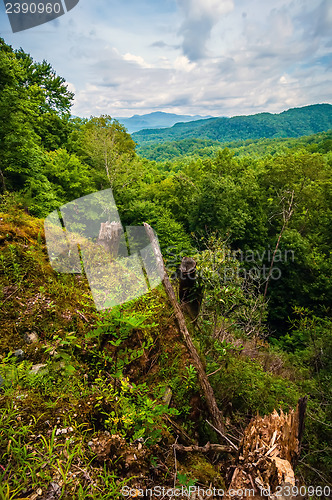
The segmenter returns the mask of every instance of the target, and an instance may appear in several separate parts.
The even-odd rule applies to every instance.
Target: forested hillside
[[[327,498],[332,491],[331,472],[332,264],[332,135],[332,105],[322,104],[271,115],[217,119],[176,126],[169,130],[129,135],[125,128],[106,114],[88,119],[72,118],[70,113],[73,95],[48,62],[37,63],[22,50],[16,52],[0,38],[0,291],[2,340],[0,350],[0,498],[123,499],[122,488],[129,485],[134,498],[143,489],[162,484],[168,487],[202,486],[228,490],[244,448],[246,431],[257,415],[291,412],[301,397],[308,400],[300,453],[293,461],[297,487],[304,486],[310,498]],[[123,226],[151,225],[157,233],[166,268],[178,302],[178,270],[183,257],[191,257],[196,262],[196,282],[182,311],[190,338],[222,417],[223,432],[213,427],[207,393],[195,361],[183,338],[177,310],[162,284],[137,299],[105,311],[97,312],[85,274],[62,274],[52,270],[46,250],[43,219],[69,201],[111,187]],[[247,459],[248,485],[258,492],[260,481],[276,489],[278,482],[275,462],[268,455],[280,445],[278,429],[260,460],[271,465],[271,477],[255,480],[255,466]],[[149,155],[159,161],[150,160],[137,153],[134,138],[170,140],[183,134],[196,139],[151,147]],[[189,311],[193,302],[199,311],[195,318]],[[245,142],[216,143],[240,139]]]
[[[177,141],[138,146],[136,150],[140,156],[160,162],[186,157],[191,157],[195,158],[204,157],[213,157],[221,149],[226,147],[232,151],[235,157],[249,156],[253,158],[258,158],[269,155],[273,156],[277,154],[281,154],[293,149],[304,148],[311,152],[328,152],[331,148],[332,130],[298,138],[286,138],[264,139],[251,140],[251,139],[223,143],[216,141],[205,139],[184,139]]]
[[[133,134],[134,140],[141,146],[158,142],[175,141],[190,138],[208,139],[218,141],[222,143],[233,141],[264,138],[293,137],[299,137],[316,133],[328,130],[332,128],[332,105],[328,104],[317,104],[300,108],[290,109],[279,114],[262,113],[249,116],[237,116],[230,118],[214,118],[186,123],[179,123],[168,129],[156,130],[143,130]]]

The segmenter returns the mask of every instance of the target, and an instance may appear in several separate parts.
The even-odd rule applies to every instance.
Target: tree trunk
[[[99,234],[97,241],[97,243],[103,247],[107,253],[110,253],[113,259],[117,257],[120,243],[120,240],[123,233],[123,229],[120,222],[107,222],[105,223],[101,223]]]
[[[178,277],[179,275],[179,298],[184,311],[188,313],[191,318],[194,322],[196,321],[199,313],[201,302],[201,290],[198,289],[196,285],[196,262],[193,258],[187,257],[183,257],[179,270]]]

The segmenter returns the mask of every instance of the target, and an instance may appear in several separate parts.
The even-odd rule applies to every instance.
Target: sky
[[[13,34],[2,1],[0,5],[0,36],[16,50],[21,47],[37,61],[47,60],[59,75],[65,78],[75,97],[72,114],[85,117],[108,114],[114,117],[126,117],[158,111],[191,115],[234,116],[266,112],[277,113],[290,108],[319,103],[332,103],[332,0],[85,0],[80,0],[78,5],[61,17],[46,24]]]

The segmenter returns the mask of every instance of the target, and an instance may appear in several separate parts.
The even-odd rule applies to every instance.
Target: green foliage
[[[52,67],[47,62],[35,63],[30,56],[21,50],[16,52],[0,38],[0,102],[0,140],[2,152],[0,163],[2,190],[19,190],[23,188],[27,180],[40,175],[43,152],[44,148],[55,148],[65,141],[65,137],[68,131],[68,114],[73,96],[67,89],[62,78],[56,76]]]
[[[38,217],[46,217],[50,212],[68,202],[90,193],[94,191],[94,183],[88,166],[82,163],[74,154],[70,154],[64,149],[57,149],[59,150],[44,153],[42,159],[42,163],[39,174],[32,176],[26,180],[24,188],[19,194],[21,201],[24,205],[29,207],[29,212]]]
[[[51,65],[44,60],[42,63],[35,62],[30,55],[20,49],[14,53],[25,73],[25,77],[24,84],[26,87],[31,86],[37,86],[40,94],[43,98],[41,108],[42,112],[50,113],[52,111],[61,115],[68,113],[74,96],[68,89],[64,79],[56,75]]]
[[[196,481],[195,479],[192,479],[187,476],[187,474],[182,474],[178,472],[177,477],[177,478],[179,485],[187,489],[188,488],[195,485]]]
[[[120,434],[128,440],[134,441],[141,438],[151,446],[160,440],[164,426],[162,419],[163,415],[174,415],[178,414],[177,410],[168,407],[151,398],[148,394],[149,390],[145,383],[141,384],[130,383],[128,378],[121,378],[118,386],[114,389],[104,377],[100,376],[94,380],[95,402],[95,408],[98,413],[98,417],[102,419],[103,426],[113,434]]]
[[[279,409],[287,410],[291,407],[296,407],[298,399],[301,395],[298,387],[291,381],[281,377],[274,376],[270,373],[265,372],[259,362],[246,358],[242,358],[230,352],[224,360],[223,369],[214,375],[210,377],[212,385],[221,404],[224,408],[231,401],[234,410],[238,412],[242,415],[250,415],[254,416],[257,412],[262,415],[266,415],[272,412],[274,408]]]
[[[191,414],[190,397],[199,391],[197,375],[177,337],[168,337],[171,326],[170,313],[160,291],[155,291],[135,302],[103,314],[92,314],[91,299],[82,283],[74,277],[53,274],[47,267],[40,236],[41,223],[26,214],[14,210],[8,197],[6,204],[9,215],[2,214],[1,239],[4,243],[1,265],[1,282],[5,286],[14,281],[21,288],[9,299],[3,298],[5,311],[12,318],[4,323],[4,331],[9,331],[13,323],[15,329],[4,337],[4,344],[13,343],[6,352],[2,351],[1,373],[6,382],[1,396],[12,399],[18,395],[24,397],[18,401],[22,421],[16,419],[0,445],[2,454],[6,453],[9,436],[14,435],[11,447],[14,472],[10,481],[6,478],[3,484],[12,495],[18,487],[44,487],[51,481],[53,470],[57,469],[68,489],[78,487],[71,474],[78,464],[88,464],[92,457],[87,451],[87,439],[78,439],[73,446],[52,439],[52,434],[47,435],[48,425],[27,430],[21,440],[16,437],[21,424],[27,425],[25,412],[34,407],[52,423],[51,433],[54,427],[53,413],[70,415],[78,425],[85,423],[86,427],[121,434],[129,443],[141,438],[149,445],[161,443],[167,433],[164,416],[178,414],[177,422],[192,434],[194,425],[199,426],[199,432],[206,437],[200,422],[195,423],[189,418]],[[325,473],[329,469],[328,438],[330,373],[329,323],[318,316],[299,311],[301,321],[290,330],[298,347],[291,354],[282,356],[292,368],[285,366],[279,375],[274,374],[259,356],[259,346],[254,349],[255,337],[259,331],[259,310],[253,313],[256,297],[245,284],[245,279],[236,272],[242,265],[231,252],[222,238],[213,236],[208,245],[204,237],[197,245],[203,249],[197,257],[199,271],[206,288],[205,314],[194,337],[220,406],[225,408],[232,404],[235,421],[242,425],[258,411],[263,414],[275,409],[294,407],[299,396],[310,394],[308,423],[304,443],[304,460],[300,470],[315,483],[318,478],[312,475],[308,466]],[[21,334],[36,327],[41,339],[36,352],[33,345],[28,352],[28,359],[18,364],[8,352],[14,352]],[[251,360],[239,342],[239,336],[248,336],[256,358]],[[166,385],[172,389],[171,408],[161,402],[161,389]],[[144,370],[146,357],[156,360],[157,368],[149,379]],[[235,271],[226,287],[220,280],[220,271],[227,267]],[[99,469],[99,486],[117,482]],[[36,450],[33,461],[18,450],[32,451],[24,443]],[[24,300],[28,306],[21,318],[17,301]],[[31,373],[32,362],[47,364],[36,373]],[[27,479],[23,486],[19,482],[22,470],[28,470]],[[31,433],[44,436],[45,440],[29,441]],[[325,451],[321,455],[321,464],[317,464],[317,452],[322,446]],[[83,325],[77,311],[89,320]],[[291,337],[281,347],[289,349]],[[252,324],[248,318],[248,311],[253,312]],[[88,493],[82,481],[83,497]],[[284,238],[288,245],[290,236],[288,232]],[[48,465],[41,468],[43,456]],[[316,254],[317,265],[322,265]],[[254,330],[245,330],[250,324]]]
[[[331,321],[326,318],[321,318],[316,316],[310,311],[302,307],[295,307],[296,318],[292,322],[292,326],[288,333],[277,339],[271,339],[274,345],[280,346],[284,350],[288,352],[294,353],[294,361],[296,358],[298,363],[305,365],[311,370],[313,376],[328,376],[332,369],[331,359],[332,349]]]
[[[102,313],[97,321],[97,328],[93,331],[86,334],[86,341],[97,340],[93,355],[95,370],[106,369],[113,379],[113,385],[99,374],[95,381],[99,395],[95,406],[103,417],[105,427],[110,429],[112,433],[120,433],[125,437],[134,440],[144,437],[145,441],[153,444],[160,439],[163,426],[162,419],[163,414],[177,414],[176,410],[168,408],[164,405],[150,398],[148,388],[145,383],[136,385],[125,376],[125,369],[144,355],[145,351],[151,347],[152,341],[148,339],[140,342],[140,347],[130,348],[130,338],[136,329],[150,329],[156,327],[155,323],[146,324],[147,316],[140,314],[127,314],[118,308],[110,312]],[[107,341],[109,349],[102,348]]]
[[[59,149],[56,151],[47,153],[45,157],[45,165],[43,169],[44,174],[52,184],[58,199],[63,203],[67,202],[93,192],[93,180],[90,172],[88,166],[82,163],[74,154],[70,154],[64,149]]]
[[[87,341],[97,339],[97,349],[94,354],[96,367],[108,366],[112,374],[115,378],[120,380],[124,375],[124,369],[134,361],[142,356],[145,350],[152,346],[151,340],[142,341],[140,348],[132,348],[124,344],[134,332],[135,329],[140,328],[148,329],[157,326],[156,323],[146,324],[147,316],[138,314],[126,315],[118,307],[110,312],[101,313],[97,323],[97,329],[87,333],[85,337]],[[111,354],[101,348],[107,343],[114,348]],[[116,389],[116,383],[113,388]]]
[[[138,146],[137,151],[138,154],[143,157],[160,162],[170,160],[174,160],[175,158],[187,156],[194,157],[201,157],[214,156],[216,150],[222,147],[222,143],[218,141],[214,141],[206,139],[191,138],[193,139],[186,139],[170,142],[165,142],[162,144],[154,144]]]
[[[161,249],[166,255],[170,252],[174,252],[176,256],[182,253],[191,253],[192,247],[190,239],[186,233],[181,223],[173,219],[172,215],[169,211],[165,210],[163,214],[155,220],[153,227],[157,234]]]
[[[251,277],[242,272],[241,264],[232,253],[224,240],[216,234],[212,234],[207,243],[207,248],[195,256],[197,267],[199,285],[203,287],[204,295],[201,311],[201,317],[206,327],[214,337],[222,330],[221,323],[226,321],[233,324],[240,331],[249,336],[263,336],[265,332],[264,323],[266,316],[266,307]]]
[[[235,157],[242,158],[249,157],[251,160],[266,157],[272,157],[279,154],[284,154],[288,151],[297,150],[300,146],[310,152],[318,152],[324,154],[331,152],[332,139],[331,138],[332,132],[328,131],[301,137],[293,138],[289,137],[283,138],[246,139],[235,141],[215,141],[208,139],[193,138],[189,139],[183,139],[170,142],[165,142],[161,144],[157,143],[139,145],[136,150],[140,156],[159,162],[164,162],[165,169],[174,168],[174,161],[180,158],[182,162],[185,158],[201,158],[214,157],[219,150],[227,147],[233,152]],[[170,159],[173,163],[170,166]]]
[[[331,441],[332,397],[331,389],[332,351],[332,334],[331,321],[317,317],[310,311],[304,308],[295,308],[296,319],[292,323],[292,328],[289,333],[279,339],[276,343],[292,353],[292,362],[298,366],[304,366],[308,370],[313,381],[310,388],[310,397],[308,407],[307,424],[304,447],[304,456],[302,461],[301,468],[314,479],[314,475],[316,463],[315,451],[319,446],[320,466],[323,476],[327,479],[332,466],[330,445]]]
[[[85,160],[94,170],[94,176],[96,185],[98,189],[113,187],[121,174],[128,169],[127,164],[134,158],[135,144],[122,125],[108,115],[103,115],[99,117],[93,117],[83,125],[81,129],[82,137],[82,149],[86,156]]]

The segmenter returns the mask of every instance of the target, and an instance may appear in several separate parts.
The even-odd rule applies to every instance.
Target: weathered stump
[[[251,421],[245,431],[233,469],[229,489],[224,498],[242,499],[251,496],[248,491],[253,490],[258,497],[265,497],[275,500],[275,493],[280,493],[279,500],[283,499],[283,488],[295,486],[294,468],[299,457],[304,424],[304,419],[306,407],[306,398],[300,398],[296,411],[292,410],[286,415],[281,409],[279,415],[275,409],[272,414],[264,417],[257,417]],[[247,490],[248,495],[233,495],[232,492]]]
[[[179,270],[178,277],[179,275],[179,298],[184,311],[188,313],[193,320],[197,319],[199,312],[202,298],[201,293],[201,289],[197,287],[196,274],[196,262],[193,258],[189,257],[183,257]]]
[[[98,238],[96,243],[104,248],[106,252],[110,254],[112,258],[116,258],[118,254],[120,242],[121,237],[123,233],[123,229],[120,222],[108,222],[104,223],[101,223],[101,225]]]

